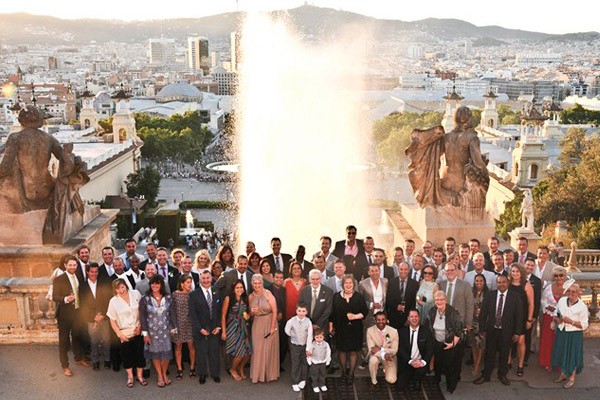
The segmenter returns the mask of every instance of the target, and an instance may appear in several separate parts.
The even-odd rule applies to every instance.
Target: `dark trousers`
[[[69,366],[68,353],[70,347],[72,346],[72,350],[76,361],[83,360],[84,355],[79,336],[76,328],[77,326],[77,313],[73,312],[63,312],[56,323],[58,323],[59,345],[59,358],[62,368],[66,368]]]
[[[498,360],[498,377],[505,377],[508,372],[508,360],[511,347],[511,342],[510,338],[507,340],[503,338],[502,331],[501,329],[494,329],[486,333],[486,346],[484,356],[484,367],[482,374],[484,378],[489,379],[493,371],[497,352],[499,353]]]
[[[310,377],[312,382],[312,388],[326,386],[325,379],[326,372],[326,368],[327,368],[325,363],[321,363],[319,364],[311,364],[309,368]]]
[[[397,386],[398,390],[403,390],[408,387],[409,383],[419,386],[422,380],[426,375],[429,365],[427,365],[421,368],[414,368],[407,363],[404,363],[404,365],[398,365],[398,371]]]
[[[307,372],[308,366],[306,356],[306,345],[298,345],[291,343],[290,344],[291,372],[291,378],[293,384],[297,384],[302,381],[305,381],[307,377]]]
[[[285,319],[281,319],[283,320],[278,322],[278,329],[280,333],[279,337],[280,359],[280,367],[282,366],[285,360],[288,350],[288,342],[289,338],[285,333]]]
[[[214,378],[220,376],[220,337],[212,334],[208,336],[194,337],[194,341],[196,349],[196,365],[197,373],[202,376],[208,376],[210,371],[210,376]]]
[[[446,343],[435,341],[434,345],[435,367],[435,376],[438,383],[441,375],[446,375],[446,386],[449,391],[454,391],[460,378],[460,370],[462,367],[462,359],[457,347],[454,347],[448,350],[444,350]]]
[[[138,335],[133,337],[126,342],[121,343],[120,350],[120,356],[122,360],[123,366],[125,369],[134,368],[144,368],[146,363],[144,355],[144,343],[142,335]]]
[[[113,368],[120,367],[122,362],[121,357],[121,343],[119,339],[112,328],[110,330],[110,358],[111,364]]]

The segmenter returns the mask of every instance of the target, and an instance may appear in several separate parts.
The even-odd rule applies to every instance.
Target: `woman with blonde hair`
[[[210,271],[211,263],[211,258],[209,252],[205,249],[200,249],[194,256],[194,265],[192,271],[201,274],[205,269]]]

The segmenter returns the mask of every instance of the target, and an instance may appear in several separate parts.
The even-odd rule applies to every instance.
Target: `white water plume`
[[[363,73],[356,68],[362,66],[364,48],[357,34],[321,44],[308,44],[282,20],[274,20],[265,15],[254,14],[248,16],[242,31],[242,63],[240,70],[238,152],[240,164],[240,210],[238,230],[241,244],[248,240],[254,240],[261,255],[269,254],[269,238],[276,236],[282,239],[284,252],[293,253],[299,244],[304,244],[309,251],[317,251],[320,236],[329,234],[334,240],[344,236],[345,225],[367,226],[366,200],[368,188],[365,171],[358,171],[371,151],[365,133],[361,131],[359,104],[344,89],[357,84],[349,85],[349,79],[357,80]]]

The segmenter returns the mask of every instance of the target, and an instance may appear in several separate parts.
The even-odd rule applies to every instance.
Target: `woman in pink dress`
[[[553,314],[556,308],[558,300],[563,296],[563,286],[567,277],[565,267],[558,266],[553,269],[553,282],[544,289],[542,296],[541,302],[543,313],[540,336],[540,347],[538,361],[540,366],[544,367],[548,372],[552,372],[552,353],[555,337],[555,331],[552,327]]]

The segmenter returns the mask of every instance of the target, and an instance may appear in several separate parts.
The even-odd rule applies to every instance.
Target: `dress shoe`
[[[104,364],[104,369],[108,369],[107,370],[111,368],[111,364],[110,361],[105,361]]]
[[[83,359],[82,360],[76,361],[76,365],[77,364],[84,367],[90,367],[92,366],[87,360]]]
[[[503,377],[499,377],[500,382],[504,385],[509,386],[510,384],[510,380],[505,376],[501,376]]]
[[[199,384],[203,385],[204,384],[206,383],[206,376],[202,375],[200,375],[199,380]]]
[[[98,371],[100,368],[100,363],[98,362],[94,363],[93,364],[93,370]]]
[[[482,375],[473,381],[474,384],[479,385],[490,381],[490,378],[487,378]]]
[[[220,383],[221,382],[220,377],[213,377],[213,381],[216,383]]]
[[[72,377],[73,375],[73,374],[72,370],[68,367],[64,368],[63,369],[63,374],[68,377]]]

